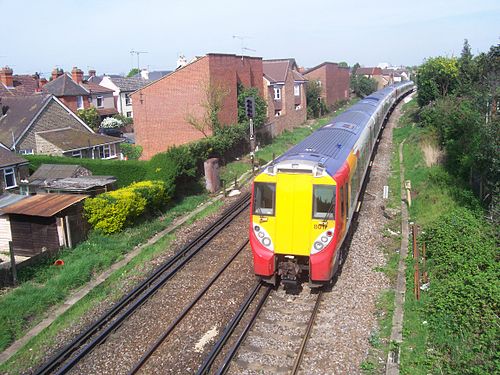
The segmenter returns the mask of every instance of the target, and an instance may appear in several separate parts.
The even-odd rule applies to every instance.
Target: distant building
[[[122,115],[129,118],[133,118],[134,114],[133,105],[131,97],[132,93],[146,85],[149,81],[139,78],[117,77],[109,76],[105,75],[100,82],[100,85],[112,90],[114,99],[118,112]]]
[[[210,53],[195,60],[154,82],[148,84],[132,94],[134,106],[134,126],[136,138],[136,143],[143,147],[142,159],[148,159],[159,152],[166,151],[170,146],[185,144],[203,138],[203,134],[192,126],[187,120],[189,116],[196,118],[202,118],[207,114],[204,105],[207,99],[207,90],[218,90],[225,94],[221,111],[219,113],[219,121],[224,125],[236,124],[238,120],[237,89],[238,82],[246,87],[256,87],[263,96],[263,76],[262,59],[257,57],[239,56],[231,54],[222,54]]]
[[[0,69],[0,97],[21,96],[33,95],[40,92],[43,85],[47,81],[44,79],[40,79],[39,74],[27,75],[14,75],[12,69],[6,66]]]
[[[269,121],[272,126],[271,133],[273,137],[280,134],[285,130],[289,130],[303,123],[307,117],[307,112],[305,90],[305,86],[306,80],[303,75],[298,72],[298,67],[294,59],[275,59],[262,61],[263,69],[263,78],[265,90],[264,97],[267,102],[268,108],[268,115]]]
[[[348,100],[350,92],[350,75],[348,67],[340,67],[337,63],[325,62],[309,69],[304,72],[304,76],[309,80],[316,80],[321,87],[321,97],[329,108],[333,108],[339,101]]]
[[[367,77],[373,79],[377,82],[377,89],[380,89],[386,86],[387,84],[382,75],[382,69],[377,67],[359,67],[356,71],[355,75],[359,75]]]

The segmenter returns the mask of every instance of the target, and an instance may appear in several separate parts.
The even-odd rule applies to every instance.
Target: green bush
[[[122,230],[127,226],[133,224],[138,217],[145,213],[150,213],[166,204],[171,197],[172,188],[168,186],[162,181],[142,181],[131,185],[127,187],[99,195],[94,198],[89,198],[84,201],[84,210],[86,218],[93,228],[106,234],[110,234],[118,232]]]
[[[126,160],[138,160],[142,154],[143,148],[142,146],[129,144],[130,143],[122,143],[120,146],[120,150],[123,155],[128,159]]]
[[[492,229],[481,217],[464,208],[460,208],[443,215],[432,225],[425,229],[424,239],[426,243],[431,284],[426,302],[426,310],[429,326],[429,345],[438,351],[433,358],[433,367],[439,368],[445,373],[484,374],[494,373],[500,359],[498,353],[495,349],[500,333],[498,318],[500,303],[499,271],[496,246]]]

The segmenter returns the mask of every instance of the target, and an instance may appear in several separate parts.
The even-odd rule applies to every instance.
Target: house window
[[[26,155],[33,155],[34,153],[33,149],[21,149],[23,150],[19,150],[19,154]]]
[[[97,102],[97,106],[98,108],[102,108],[104,106],[103,103],[103,96],[97,96],[96,100]]]
[[[274,99],[276,100],[280,100],[281,98],[281,88],[275,87],[274,88]]]
[[[279,110],[275,110],[275,117],[277,117],[281,116],[281,111]]]
[[[82,158],[82,151],[80,150],[76,151],[73,151],[71,156],[75,158]]]
[[[84,107],[83,97],[81,96],[77,96],[77,109],[83,109]]]
[[[300,84],[295,84],[294,87],[294,95],[296,96],[300,96]]]
[[[133,112],[129,111],[127,112],[126,113],[126,117],[131,118],[132,117],[132,113]]]
[[[125,105],[132,105],[132,100],[130,96],[130,94],[125,94]]]
[[[114,144],[110,145],[105,145],[98,147],[99,157],[101,159],[107,159],[111,158],[116,157],[116,148]]]
[[[12,188],[17,186],[15,175],[14,168],[10,167],[12,168],[5,168],[4,171],[4,176],[5,188],[7,189]]]

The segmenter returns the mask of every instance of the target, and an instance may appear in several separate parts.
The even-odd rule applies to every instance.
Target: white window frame
[[[126,114],[127,119],[128,118],[132,118],[132,111],[127,111]]]
[[[279,87],[274,87],[274,100],[281,100],[281,88]]]
[[[14,188],[18,186],[17,183],[15,174],[15,170],[13,167],[3,168],[4,181],[4,185],[6,190],[9,189]],[[12,178],[13,184],[9,185],[7,180],[7,176],[12,176]]]
[[[294,95],[296,96],[300,96],[300,84],[295,84],[294,87]]]
[[[83,96],[78,96],[76,97],[77,105],[77,109],[84,109],[84,103]]]
[[[103,108],[104,106],[104,97],[101,95],[100,95],[96,97],[96,100],[97,108]],[[99,104],[99,101],[101,101],[101,104]]]
[[[26,155],[32,155],[34,154],[34,150],[32,149],[21,149],[23,150],[19,150],[19,154]]]
[[[126,93],[124,94],[125,98],[125,105],[129,106],[132,105],[132,97],[131,99],[130,94]]]
[[[115,158],[116,156],[116,144],[108,144],[101,146],[97,147],[98,151],[99,158],[102,159],[108,159]]]

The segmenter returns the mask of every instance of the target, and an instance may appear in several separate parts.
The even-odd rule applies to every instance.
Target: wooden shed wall
[[[15,254],[25,256],[33,256],[42,252],[43,246],[49,251],[57,251],[60,247],[55,217],[46,218],[34,216],[18,215],[10,215],[12,236],[12,240]]]
[[[0,251],[9,251],[9,242],[12,238],[11,233],[10,223],[8,215],[0,215]]]

